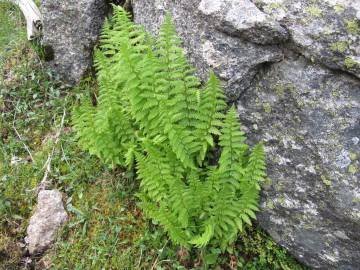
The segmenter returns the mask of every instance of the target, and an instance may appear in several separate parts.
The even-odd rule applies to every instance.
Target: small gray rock
[[[30,254],[35,254],[43,252],[52,244],[55,239],[58,230],[66,221],[68,217],[63,205],[62,198],[62,194],[57,190],[41,190],[38,195],[38,201],[37,206],[35,212],[30,219],[29,225],[27,229],[27,236],[25,240],[28,245],[28,249]]]
[[[92,63],[92,54],[94,46],[98,38],[104,20],[109,8],[106,0],[61,0],[57,1],[51,0],[41,0],[41,10],[43,18],[43,44],[50,59],[50,66],[54,72],[66,86],[73,86],[90,70]]]

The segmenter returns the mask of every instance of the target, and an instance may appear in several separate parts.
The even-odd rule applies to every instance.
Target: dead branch
[[[17,111],[15,111],[13,119],[12,127],[21,143],[22,143],[25,149],[28,153],[32,162],[34,163],[34,159],[31,153],[30,149],[25,143],[22,138],[22,137],[19,133],[15,126],[16,112]],[[19,101],[16,105],[16,109],[17,107],[19,103]]]
[[[34,159],[29,148],[24,142],[21,136],[17,130],[14,124],[13,125],[13,129],[15,132],[19,140],[20,140],[24,147],[26,151],[27,151],[32,162],[34,163]]]

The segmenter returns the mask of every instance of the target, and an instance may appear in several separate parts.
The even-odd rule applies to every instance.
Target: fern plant
[[[233,242],[245,223],[250,224],[258,209],[259,183],[265,175],[264,151],[262,144],[256,145],[251,151],[245,143],[246,138],[241,129],[235,108],[231,107],[225,115],[226,108],[225,97],[219,82],[212,71],[208,82],[203,89],[186,57],[169,15],[165,20],[156,39],[139,26],[132,23],[127,13],[121,7],[114,7],[114,15],[111,21],[106,22],[101,37],[101,44],[95,54],[98,81],[100,89],[97,106],[84,99],[73,115],[73,121],[80,144],[86,149],[108,164],[135,168],[141,184],[139,193],[140,205],[146,215],[160,223],[167,232],[173,242],[187,248],[194,246],[203,247],[211,243],[224,249]],[[211,155],[216,147],[220,147],[221,153],[217,165],[212,165],[214,159]]]

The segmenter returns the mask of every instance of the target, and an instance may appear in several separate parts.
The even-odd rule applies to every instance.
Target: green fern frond
[[[107,164],[125,166],[130,170],[135,167],[140,186],[138,197],[145,215],[161,224],[173,242],[187,248],[192,246],[203,248],[208,245],[220,246],[223,250],[236,239],[237,233],[243,229],[244,224],[251,224],[251,220],[256,218],[255,213],[258,209],[259,183],[265,177],[265,163],[263,144],[256,145],[251,152],[245,143],[246,137],[242,131],[235,108],[231,107],[225,116],[225,98],[219,81],[212,71],[206,87],[202,89],[193,69],[186,58],[174,25],[168,15],[161,28],[158,38],[154,38],[145,32],[143,28],[132,23],[129,16],[122,8],[114,6],[114,15],[112,19],[105,22],[99,46],[95,53],[95,63],[99,88],[96,106],[83,99],[80,106],[73,111],[73,122],[80,145]],[[221,154],[217,165],[212,165],[215,161],[211,155],[214,151],[217,135],[221,149]]]
[[[210,223],[205,226],[204,232],[200,235],[190,240],[189,243],[193,245],[198,248],[202,248],[207,245],[210,241],[214,234],[214,228],[212,223]]]
[[[245,154],[248,149],[248,147],[244,142],[246,138],[244,133],[240,129],[240,125],[239,120],[237,116],[236,111],[234,106],[232,106],[225,116],[224,125],[222,129],[222,133],[219,139],[220,140],[219,144],[222,148],[222,152],[219,161],[219,172],[221,180],[224,186],[227,186],[235,192],[240,186],[240,179],[242,174],[244,170],[241,165]]]
[[[264,148],[262,143],[258,143],[253,149],[250,155],[246,172],[246,178],[250,183],[254,185],[259,189],[259,183],[262,181],[266,174],[265,173],[265,167],[266,169],[265,160],[265,155]]]
[[[197,128],[199,111],[198,96],[198,88],[200,84],[198,79],[193,75],[193,71],[187,61],[184,53],[181,47],[181,41],[177,36],[175,27],[168,15],[165,20],[160,30],[159,37],[156,50],[159,61],[158,78],[159,76],[159,86],[164,92],[166,104],[162,107],[166,112],[166,118],[165,131],[168,135],[172,147],[178,158],[184,162],[187,167],[194,167],[194,157],[201,146],[193,133],[193,129]]]
[[[145,156],[139,153],[136,153],[137,168],[138,176],[141,181],[141,187],[144,193],[145,193],[155,202],[159,202],[167,196],[167,192],[166,185],[172,182],[172,175],[170,174],[170,170],[167,165],[157,161],[154,157],[150,156]]]
[[[221,128],[223,124],[222,120],[224,119],[223,111],[225,110],[226,105],[225,100],[225,96],[221,88],[220,83],[216,77],[213,71],[211,71],[208,83],[205,89],[201,91],[200,98],[201,102],[198,117],[199,122],[197,126],[198,134],[198,139],[202,141],[202,145],[199,156],[200,165],[205,157],[209,147],[214,147],[213,135],[217,135],[217,136],[221,134],[219,128]]]

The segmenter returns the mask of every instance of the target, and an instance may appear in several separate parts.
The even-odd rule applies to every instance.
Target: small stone
[[[57,190],[41,190],[38,195],[38,201],[37,206],[35,212],[30,219],[29,225],[27,229],[27,236],[24,241],[28,244],[28,249],[30,254],[35,254],[44,252],[54,241],[58,230],[66,221],[68,217],[63,205],[62,198],[62,194]]]

